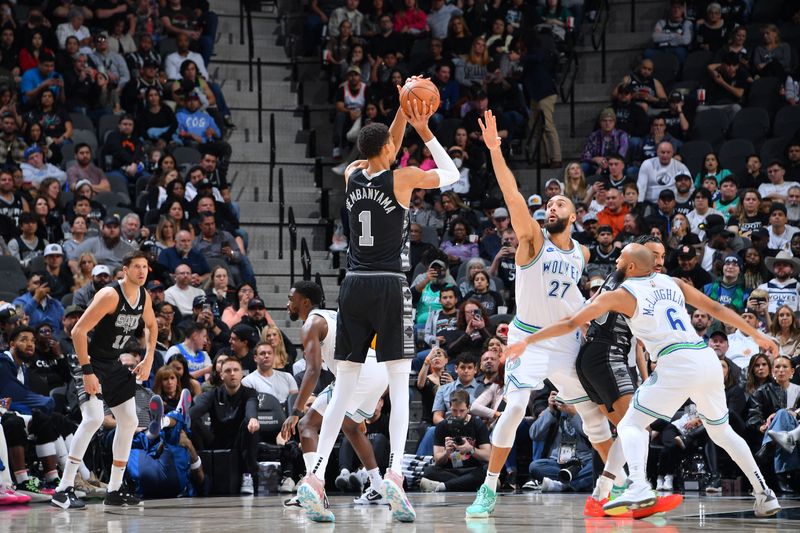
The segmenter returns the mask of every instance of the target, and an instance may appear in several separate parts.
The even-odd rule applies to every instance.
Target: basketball
[[[416,102],[426,102],[434,111],[438,109],[440,101],[440,97],[438,89],[433,82],[428,79],[414,79],[407,82],[402,88],[400,92],[400,105],[407,117],[411,117],[412,106],[416,106]]]

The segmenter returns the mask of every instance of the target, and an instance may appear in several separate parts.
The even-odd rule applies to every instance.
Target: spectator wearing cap
[[[259,339],[257,331],[252,327],[246,324],[240,323],[231,328],[230,343],[231,356],[242,364],[245,374],[256,371],[257,367],[254,360],[254,348]]]
[[[274,321],[266,309],[264,302],[260,297],[256,296],[249,301],[247,305],[247,311],[240,323],[250,326],[255,330],[260,338],[264,338],[264,329],[269,326],[275,326]]]
[[[82,315],[85,309],[75,305],[70,305],[65,308],[62,320],[62,324],[63,328],[61,332],[54,335],[59,344],[60,352],[69,358],[76,353],[74,347],[72,337],[72,329]]]
[[[657,156],[657,147],[662,142],[668,142],[673,145],[674,151],[678,152],[682,145],[681,141],[677,139],[667,131],[667,125],[666,120],[663,115],[658,115],[649,118],[649,131],[642,141],[641,152],[633,156],[639,161],[643,161]]]
[[[767,228],[769,235],[769,242],[767,247],[773,250],[780,250],[789,251],[792,236],[800,231],[797,227],[793,226],[787,224],[788,220],[787,211],[785,205],[780,203],[774,203],[770,211],[769,220],[769,225]]]
[[[154,89],[160,96],[164,97],[165,89],[162,85],[158,75],[160,63],[149,57],[145,57],[140,65],[137,66],[135,78],[130,81],[125,87],[121,95],[120,101],[124,109],[134,112],[140,112],[146,109],[151,105],[147,98],[147,94],[150,89]]]
[[[201,383],[205,380],[206,376],[211,373],[212,363],[210,356],[204,349],[209,340],[205,323],[193,322],[184,331],[185,337],[183,342],[171,346],[167,351],[164,357],[164,363],[168,364],[171,358],[178,354],[182,354],[188,364],[190,375]]]
[[[713,214],[707,217],[703,225],[706,241],[703,251],[701,266],[706,271],[718,273],[721,265],[724,259],[735,252],[732,247],[732,238],[736,235],[727,229],[724,216]]]
[[[790,252],[781,249],[775,257],[768,257],[765,261],[766,267],[775,274],[772,279],[757,288],[766,291],[769,299],[768,312],[774,314],[781,305],[788,305],[793,312],[797,312],[800,308],[800,286],[796,277],[800,269],[800,260],[792,256]]]
[[[727,362],[729,371],[732,375],[734,382],[738,382],[741,378],[741,368],[732,361],[728,356],[730,349],[729,337],[723,326],[723,328],[714,330],[709,333],[707,341],[708,345],[715,353],[720,360],[724,360]]]
[[[17,116],[13,112],[7,111],[2,114],[2,131],[0,131],[0,161],[7,164],[11,163],[18,165],[25,162],[24,155],[26,147],[25,141],[19,134],[19,127],[17,123]]]
[[[162,282],[156,279],[148,282],[145,287],[150,295],[153,306],[157,305],[164,301],[164,295],[166,287]]]
[[[38,218],[33,212],[24,211],[18,216],[20,235],[11,239],[8,243],[8,248],[12,256],[19,260],[22,266],[26,268],[32,259],[43,254],[47,241],[37,236]]]
[[[175,272],[178,265],[185,264],[189,266],[193,274],[191,281],[192,285],[197,286],[206,281],[210,273],[210,268],[204,255],[198,251],[192,248],[192,234],[185,230],[181,230],[176,235],[174,247],[163,249],[158,256],[158,262],[171,272]]]
[[[745,371],[748,367],[751,358],[760,352],[760,348],[753,338],[738,329],[728,335],[728,341],[729,347],[726,356],[738,367]],[[742,318],[757,330],[759,327],[758,313],[753,309],[749,307],[745,307],[741,313]]]
[[[704,229],[700,226],[705,223],[706,219],[709,215],[723,215],[711,207],[712,203],[712,194],[706,189],[702,188],[695,190],[693,197],[693,201],[694,209],[686,215],[691,227],[692,232],[696,233],[701,239],[705,239],[705,234]]]
[[[66,178],[67,190],[72,191],[77,191],[79,183],[86,182],[90,185],[95,193],[106,192],[111,190],[110,184],[104,172],[93,163],[93,154],[90,146],[85,143],[77,143],[74,148],[75,164],[69,167],[66,173]]]
[[[579,228],[576,220],[573,231],[573,236],[579,243],[587,245],[587,246],[596,240],[598,223],[597,220],[597,213],[590,211],[585,214],[581,220],[580,228]]]
[[[693,198],[694,188],[691,177],[688,173],[682,173],[675,176],[675,189],[676,213],[686,215],[694,209]]]
[[[611,228],[614,236],[623,230],[624,220],[625,215],[629,212],[628,206],[623,201],[622,194],[617,188],[611,188],[606,193],[606,199],[605,206],[597,215],[598,224],[608,226]]]
[[[599,276],[604,278],[616,268],[616,261],[621,252],[620,248],[614,246],[614,230],[610,225],[602,224],[597,227],[597,234],[595,242],[589,244],[590,255],[590,259],[586,269],[589,276]]]
[[[616,96],[613,97],[612,107],[615,113],[617,127],[629,135],[629,153],[631,157],[638,159],[642,146],[644,137],[647,135],[649,121],[647,113],[642,105],[638,105],[634,100],[634,92],[633,88],[629,83],[616,88]]]
[[[37,101],[42,91],[46,89],[52,90],[58,99],[63,102],[64,98],[63,87],[63,79],[61,75],[55,71],[55,57],[51,54],[45,52],[40,54],[38,66],[27,70],[23,73],[20,85],[20,91],[22,95],[22,104],[27,105]]]
[[[488,228],[482,237],[480,242],[479,249],[480,256],[490,262],[499,251],[502,245],[502,234],[510,226],[510,218],[508,210],[504,207],[498,207],[493,210],[491,218],[492,226]]]
[[[532,216],[534,212],[535,212],[543,207],[542,197],[538,194],[533,194],[528,197],[527,202],[529,212]]]
[[[544,199],[545,203],[553,197],[557,195],[563,195],[565,191],[564,184],[556,178],[551,178],[545,183],[544,194]]]
[[[658,116],[665,120],[666,126],[666,130],[672,137],[681,141],[686,141],[689,135],[690,125],[689,119],[684,110],[684,98],[682,92],[674,90],[670,94],[668,100],[668,108]]]
[[[742,310],[746,305],[747,300],[750,291],[745,287],[743,282],[740,278],[741,270],[740,258],[736,255],[729,255],[723,260],[722,277],[715,281],[702,287],[704,294],[713,300],[718,302],[723,305],[733,306],[738,311]]]
[[[134,135],[135,127],[135,120],[132,114],[125,114],[120,116],[117,128],[109,134],[103,146],[102,157],[111,157],[111,163],[107,170],[109,174],[115,174],[125,178],[132,182],[139,177],[146,176],[143,163],[146,159],[142,143],[138,136]]]
[[[88,307],[92,300],[94,295],[101,289],[110,283],[111,279],[111,271],[109,267],[102,264],[98,264],[93,268],[91,273],[92,277],[91,283],[88,283],[76,291],[72,303],[77,306],[84,308]]]
[[[180,108],[176,114],[177,128],[176,132],[173,138],[174,141],[185,146],[195,146],[215,142],[221,142],[222,132],[214,120],[208,112],[203,110],[199,94],[193,90],[186,98],[186,107]]]
[[[676,252],[678,267],[669,272],[669,276],[679,278],[699,290],[712,281],[711,275],[700,267],[699,262],[695,248],[689,245],[681,245]]]
[[[667,232],[671,233],[672,220],[676,212],[676,200],[674,192],[670,189],[664,189],[659,193],[658,200],[655,206],[648,206],[646,209],[646,218],[649,220],[656,220],[665,227]]]
[[[40,272],[31,274],[28,279],[26,292],[12,301],[13,305],[22,307],[29,320],[28,325],[34,328],[46,323],[55,331],[62,331],[61,319],[65,310],[60,302],[51,296],[51,289],[47,283],[46,274]]]
[[[44,257],[46,278],[51,290],[51,295],[55,298],[60,299],[67,294],[72,292],[74,282],[72,274],[65,260],[63,249],[59,244],[51,243],[46,246],[44,250]]]
[[[681,162],[674,158],[674,146],[668,142],[663,142],[658,145],[656,157],[645,160],[639,169],[637,181],[640,201],[655,204],[660,192],[665,189],[675,190],[675,177],[679,174],[690,174],[688,168]]]
[[[94,51],[89,57],[90,61],[95,65],[99,72],[104,73],[108,76],[109,82],[109,86],[118,92],[121,92],[130,80],[130,72],[126,62],[122,55],[116,51],[111,49],[109,45],[107,32],[103,31],[94,37]]]
[[[627,89],[630,93],[633,101],[646,111],[652,106],[658,107],[666,103],[667,98],[667,94],[662,83],[654,77],[654,65],[652,60],[648,59],[643,59],[639,64],[636,69],[629,74],[623,77],[622,81],[612,90],[611,99],[617,99],[619,95]]]
[[[668,16],[657,21],[652,34],[652,39],[656,48],[647,49],[643,54],[645,58],[652,58],[655,52],[665,52],[676,56],[682,66],[688,54],[689,47],[693,41],[694,30],[692,21],[686,18],[686,8],[684,0],[670,0],[670,6]]]
[[[346,74],[347,80],[337,91],[335,102],[335,115],[333,131],[333,156],[336,160],[341,158],[347,142],[346,133],[357,119],[361,117],[362,111],[366,104],[366,85],[362,80],[362,74],[358,65],[349,67]]]
[[[730,52],[723,56],[721,63],[712,63],[706,66],[712,83],[707,92],[706,100],[707,106],[718,107],[726,111],[731,120],[741,108],[741,104],[753,80],[750,73],[746,67],[742,65],[737,54]]]
[[[228,346],[229,342],[230,329],[220,318],[221,314],[220,305],[216,296],[212,295],[205,295],[195,297],[192,303],[192,311],[191,315],[185,317],[177,326],[178,331],[184,335],[188,334],[186,333],[193,324],[200,324],[206,328],[207,338],[210,346],[209,353],[217,353],[219,350]]]
[[[82,253],[89,252],[93,254],[98,264],[103,264],[113,269],[121,266],[123,258],[128,254],[134,251],[134,248],[121,239],[120,220],[115,216],[111,215],[104,218],[100,235],[86,239],[76,250],[76,256],[80,256]]]
[[[23,175],[24,183],[37,187],[45,179],[51,177],[57,179],[62,186],[66,181],[67,176],[65,172],[53,164],[45,162],[42,150],[39,146],[34,145],[26,149],[24,153],[25,162],[20,165]]]
[[[627,157],[629,148],[629,137],[627,133],[616,128],[616,115],[613,109],[609,107],[602,110],[598,117],[599,128],[588,135],[582,152],[581,165],[585,175],[598,174],[607,167],[607,156],[613,153],[618,153],[623,157]]]
[[[758,191],[762,198],[770,198],[781,203],[785,202],[788,195],[789,188],[800,186],[800,183],[793,181],[785,181],[785,175],[786,171],[785,164],[780,160],[772,160],[767,167],[767,175],[770,183],[759,184]]]
[[[714,208],[721,213],[727,218],[733,217],[738,210],[740,202],[740,198],[738,194],[738,183],[736,177],[729,175],[721,179],[719,191],[720,195],[719,199],[714,204]],[[800,188],[798,188],[798,200],[800,200]]]
[[[183,263],[179,263],[174,269],[174,274],[175,284],[167,289],[164,296],[165,301],[175,306],[179,310],[182,315],[191,315],[192,313],[194,299],[199,296],[204,296],[204,292],[200,289],[192,285],[192,280],[194,276],[190,265]]]

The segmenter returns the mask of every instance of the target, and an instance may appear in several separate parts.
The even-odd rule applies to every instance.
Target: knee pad
[[[600,443],[612,439],[612,434],[610,428],[608,419],[603,414],[597,405],[591,402],[582,402],[575,405],[576,410],[581,418],[584,432],[591,443]]]
[[[38,410],[33,410],[32,417],[29,427],[30,433],[35,436],[35,443],[39,445],[55,441],[60,435],[59,428],[53,421],[52,416],[44,413]]]
[[[123,428],[131,429],[131,426],[134,430],[138,425],[138,418],[136,414],[135,402],[133,398],[130,398],[129,400],[115,407],[111,408],[112,413],[116,420],[117,424],[117,431]]]
[[[104,413],[101,401],[90,400],[81,406],[82,424],[96,430],[101,426],[104,418]]]
[[[506,406],[491,435],[491,441],[492,445],[504,448],[511,448],[515,440],[518,425],[523,419],[530,395],[527,391],[516,391],[506,396]]]
[[[22,446],[26,444],[27,440],[27,433],[24,420],[13,412],[8,412],[3,415],[1,421],[5,435],[6,442],[8,447]]]
[[[60,413],[54,413],[50,415],[52,424],[61,437],[66,437],[71,434],[74,434],[77,428],[76,424]]]

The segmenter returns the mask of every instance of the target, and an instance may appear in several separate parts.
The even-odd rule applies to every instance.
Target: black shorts
[[[378,362],[383,362],[414,357],[412,309],[412,296],[404,274],[380,272],[348,272],[343,281],[339,292],[335,359],[363,363],[373,338],[377,333],[376,352]]]
[[[134,397],[136,385],[136,379],[134,374],[117,359],[109,359],[91,358],[91,364],[100,384],[101,390],[101,394],[97,397],[103,399],[109,408],[115,407]]]
[[[602,342],[587,341],[580,350],[576,362],[576,370],[579,380],[593,403],[605,405],[607,411],[612,412],[614,402],[624,395],[634,393],[634,388],[627,364],[627,353],[618,347]]]

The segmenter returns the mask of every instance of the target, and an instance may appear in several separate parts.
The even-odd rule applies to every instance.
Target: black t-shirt
[[[745,223],[740,223],[738,216],[732,215],[728,220],[728,225],[738,225],[740,234],[757,230],[763,227],[767,227],[769,223],[769,218],[767,214],[759,213],[753,217],[745,216]]]
[[[462,437],[470,441],[476,448],[482,445],[490,443],[489,436],[489,432],[486,426],[478,417],[470,416],[470,418],[463,427],[462,433]],[[449,431],[447,419],[436,425],[434,436],[434,445],[445,447],[445,437],[452,436]],[[470,456],[461,459],[461,466],[468,467],[480,466],[482,463]]]
[[[673,113],[670,109],[660,114],[659,117],[664,119],[666,124],[666,131],[673,137],[680,140],[684,140],[684,133],[681,128],[680,119],[680,113]]]
[[[745,95],[741,98],[737,98],[731,93],[715,82],[710,82],[707,94],[707,103],[710,105],[721,105],[737,103],[745,99],[747,91],[751,83],[750,79],[750,74],[744,66],[739,66],[734,76],[729,78],[721,67],[719,71],[725,81],[734,88],[745,89]]]

